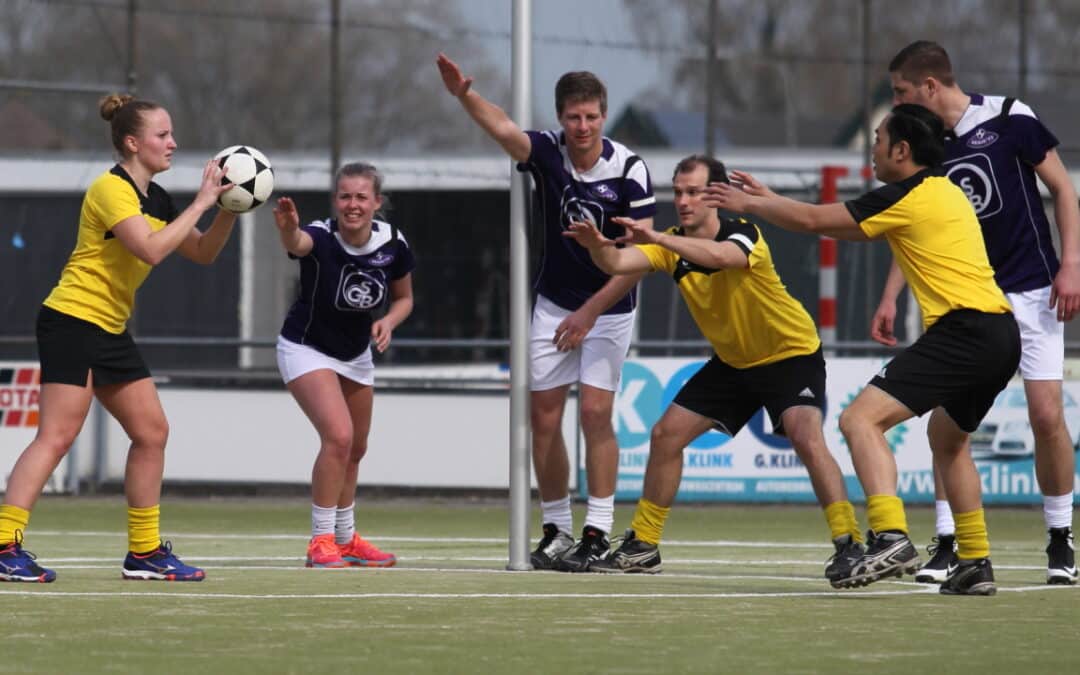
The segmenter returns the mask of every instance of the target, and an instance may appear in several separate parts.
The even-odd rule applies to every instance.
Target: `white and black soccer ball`
[[[268,200],[273,190],[274,184],[273,170],[267,157],[255,148],[243,145],[236,145],[224,149],[215,156],[222,168],[228,170],[222,182],[233,183],[233,187],[221,194],[217,203],[223,208],[233,213],[240,214],[253,210]]]

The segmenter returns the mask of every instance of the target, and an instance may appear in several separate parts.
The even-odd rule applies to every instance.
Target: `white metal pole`
[[[508,570],[531,570],[529,557],[530,461],[528,363],[529,301],[527,222],[527,176],[511,168],[510,219],[510,434],[509,453],[510,517]],[[531,63],[531,0],[514,0],[512,18],[512,117],[522,129],[531,127],[532,68]]]
[[[250,341],[254,338],[255,296],[255,215],[251,212],[238,216],[240,231],[240,288],[238,313],[239,317],[239,332],[241,340]],[[249,346],[242,346],[239,351],[239,368],[248,369],[254,365],[254,349]]]

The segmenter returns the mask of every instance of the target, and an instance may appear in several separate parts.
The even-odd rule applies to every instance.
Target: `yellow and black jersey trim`
[[[118,163],[108,172],[118,177],[128,183],[138,198],[142,214],[155,218],[165,223],[170,223],[176,218],[178,212],[170,195],[158,184],[150,182],[147,195],[143,195],[131,177]],[[105,231],[104,240],[115,238],[111,228]]]
[[[748,258],[760,236],[757,228],[750,222],[742,218],[722,217],[720,221],[720,228],[714,240],[718,242],[731,242],[740,248]],[[694,273],[711,274],[722,271],[721,269],[711,268],[695,263],[680,257],[677,262],[672,277],[677,284],[686,274]],[[684,229],[680,227],[674,227],[670,233],[676,236],[685,236]]]
[[[888,184],[864,194],[856,199],[845,202],[846,207],[857,223],[861,223],[887,210],[906,196],[927,179],[933,177],[944,177],[946,173],[944,167],[939,166],[924,169],[901,181]]]

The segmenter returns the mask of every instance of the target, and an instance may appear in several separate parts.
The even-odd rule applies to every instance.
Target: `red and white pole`
[[[818,319],[819,333],[823,343],[827,347],[835,343],[837,338],[836,325],[837,314],[836,309],[837,278],[836,270],[837,258],[837,240],[822,235],[819,239],[819,286]],[[838,179],[848,174],[848,168],[840,166],[823,166],[821,172],[820,204],[836,202],[838,193],[837,186]]]

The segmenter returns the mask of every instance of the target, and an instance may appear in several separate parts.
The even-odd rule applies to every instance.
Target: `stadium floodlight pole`
[[[510,391],[509,495],[510,507],[508,570],[530,570],[528,527],[530,500],[529,417],[528,360],[529,308],[527,217],[527,176],[511,167],[510,222]],[[514,0],[512,15],[512,117],[522,129],[531,127],[532,68],[531,63],[531,0]]]

